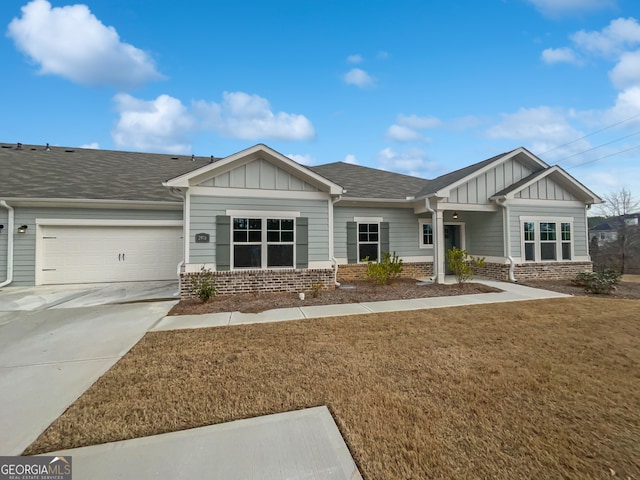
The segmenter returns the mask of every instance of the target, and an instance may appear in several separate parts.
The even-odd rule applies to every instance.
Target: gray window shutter
[[[230,270],[230,258],[231,218],[230,216],[218,215],[216,218],[216,261],[217,271],[226,271]]]
[[[347,222],[347,255],[348,263],[358,263],[357,232],[357,222]]]
[[[308,268],[308,218],[304,217],[298,217],[296,220],[296,268]]]
[[[390,248],[389,241],[389,222],[380,222],[380,247],[381,255],[383,251],[384,252],[391,253],[389,249]]]

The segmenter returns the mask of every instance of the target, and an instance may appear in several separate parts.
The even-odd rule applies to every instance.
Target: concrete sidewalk
[[[502,292],[399,300],[332,305],[306,306],[269,310],[259,313],[225,312],[221,313],[194,315],[168,316],[159,321],[150,331],[159,331],[190,328],[198,328],[283,321],[346,315],[377,313],[449,307],[554,298],[568,297],[570,295],[504,282],[477,279],[473,281],[503,290]]]

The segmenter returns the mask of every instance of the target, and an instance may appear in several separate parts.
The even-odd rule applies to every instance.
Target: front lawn
[[[640,478],[640,301],[582,297],[331,318],[147,334],[138,344],[41,435],[25,452],[31,454],[143,436],[319,405],[328,405],[365,479],[482,478],[512,479],[517,478]]]

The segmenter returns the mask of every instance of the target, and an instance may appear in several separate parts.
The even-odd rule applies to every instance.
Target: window
[[[255,269],[264,268],[294,267],[294,235],[295,223],[294,219],[254,218],[234,218],[232,235],[233,245],[233,268],[239,269],[246,268],[251,268]]]
[[[547,261],[572,260],[572,223],[563,219],[547,219],[537,220],[527,219],[522,222],[522,231],[523,259],[526,261]]]
[[[358,223],[358,261],[363,262],[367,257],[369,261],[377,261],[379,257],[379,223]]]
[[[421,219],[419,221],[419,231],[420,245],[419,243],[420,248],[425,248],[433,246],[433,231],[432,224],[429,220]]]

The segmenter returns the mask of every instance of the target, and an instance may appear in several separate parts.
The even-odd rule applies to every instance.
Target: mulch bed
[[[570,280],[532,280],[521,283],[524,285],[558,292],[578,296],[586,296],[606,298],[631,299],[640,300],[640,283],[628,282],[620,282],[617,286],[614,292],[608,295],[587,293],[582,287],[572,284]]]
[[[205,303],[197,299],[183,300],[173,307],[168,315],[183,315],[239,311],[245,313],[256,313],[271,309],[319,305],[325,305],[433,297],[483,293],[500,292],[501,290],[482,284],[472,283],[467,283],[460,285],[421,284],[417,281],[412,279],[398,279],[391,284],[378,286],[372,283],[363,281],[352,282],[347,284],[356,288],[339,288],[332,290],[319,290],[314,298],[313,292],[306,292],[304,300],[300,300],[297,293],[282,292],[276,293],[255,293],[218,296]]]

